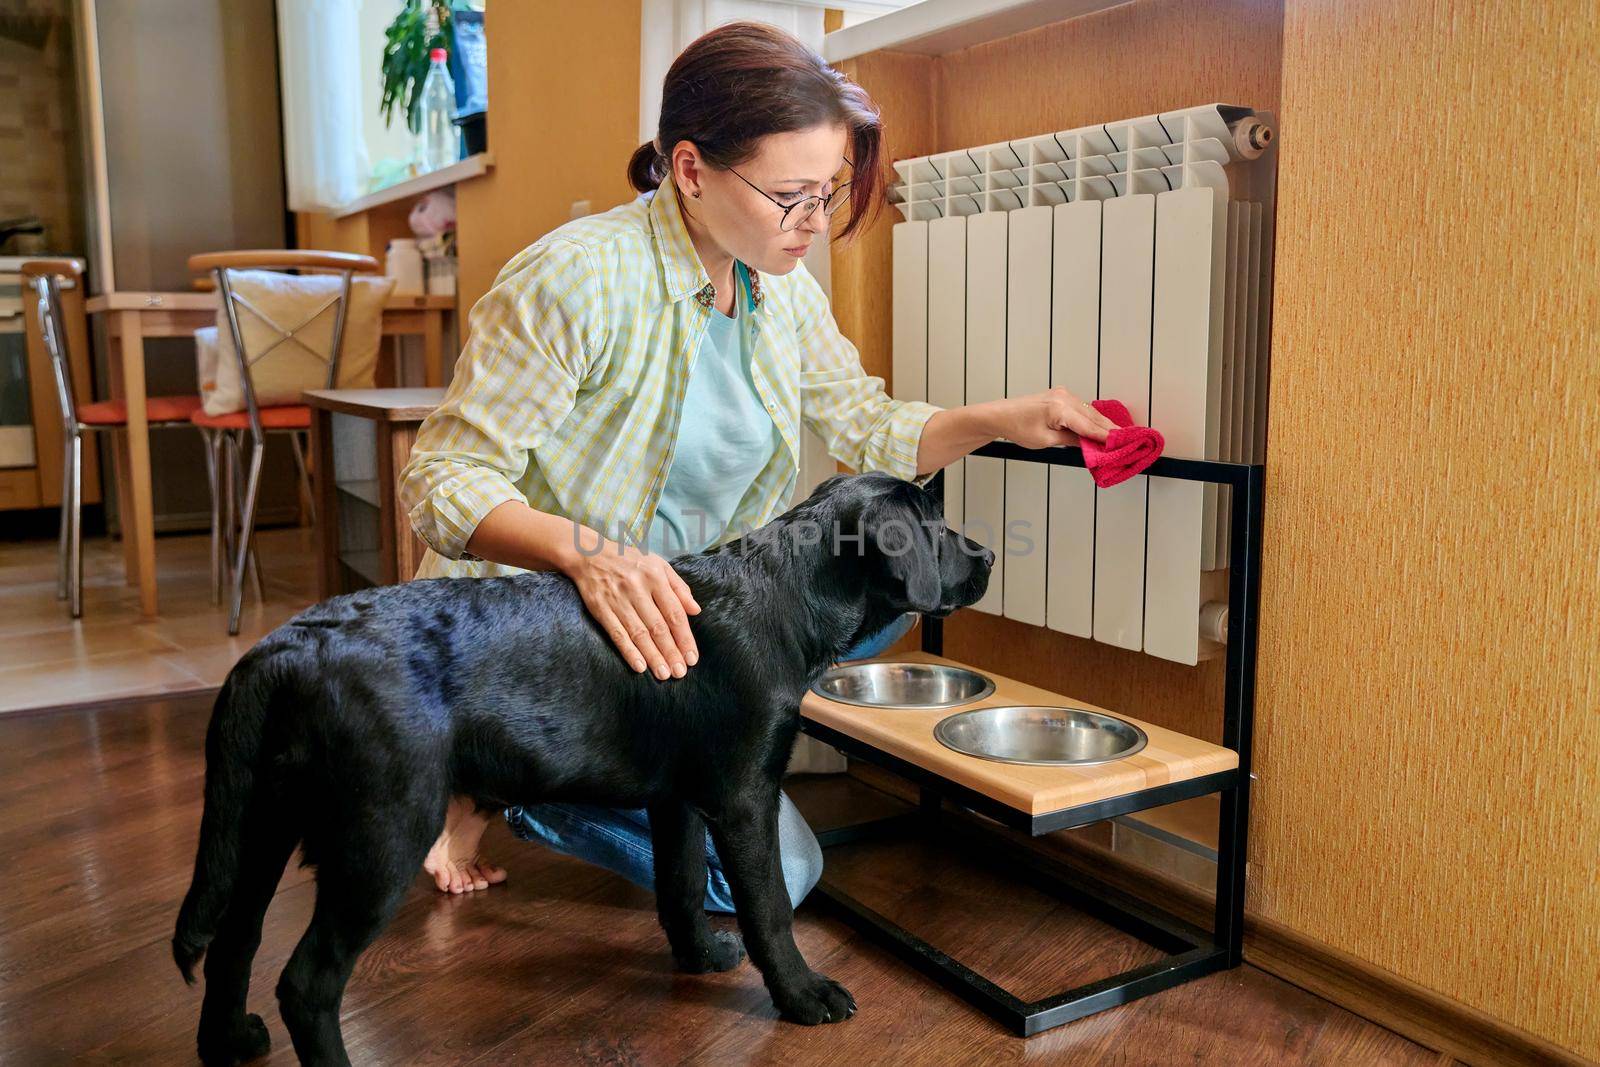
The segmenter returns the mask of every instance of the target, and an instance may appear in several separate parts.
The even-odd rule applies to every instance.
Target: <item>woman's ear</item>
[[[670,166],[675,187],[697,199],[700,194],[700,185],[704,164],[697,147],[691,141],[681,140],[671,149]]]

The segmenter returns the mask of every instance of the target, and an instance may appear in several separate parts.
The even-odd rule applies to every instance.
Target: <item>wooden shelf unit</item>
[[[441,402],[443,388],[360,388],[305,391],[302,400],[312,408],[311,445],[317,477],[318,594],[321,599],[373,585],[395,584],[410,580],[424,552],[398,499],[397,478],[408,457],[420,423]]]

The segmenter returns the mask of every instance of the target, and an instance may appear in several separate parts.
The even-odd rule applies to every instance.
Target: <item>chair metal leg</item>
[[[239,542],[237,518],[242,511],[242,496],[244,481],[240,451],[242,447],[242,435],[222,430],[220,435],[226,447],[224,451],[219,451],[219,463],[222,468],[225,486],[223,555],[224,569],[228,571],[230,584],[233,580],[231,567]],[[252,543],[249,547],[247,560],[248,574],[259,602],[265,603],[264,587],[258,558]]]
[[[232,563],[238,542],[237,519],[239,508],[239,487],[242,479],[238,454],[238,444],[231,431],[220,431],[222,445],[219,457],[223,482],[223,531],[222,544],[224,583],[230,599],[234,577]]]
[[[210,529],[211,590],[213,604],[220,604],[222,592],[222,562],[223,558],[222,499],[223,488],[221,474],[222,447],[220,431],[200,428],[205,455],[211,502]]]
[[[243,592],[243,576],[248,564],[264,446],[264,441],[252,440],[250,462],[243,497],[231,605],[229,627],[229,634],[238,634]]]
[[[296,464],[308,513],[313,527],[317,522],[315,499],[315,495],[308,465],[309,445],[308,434],[301,431],[290,431],[290,443]]]
[[[69,595],[69,555],[72,453],[72,437],[68,436],[63,443],[61,505],[58,545],[58,588],[57,599],[67,599]]]
[[[248,550],[248,560],[247,564],[252,586],[259,603],[265,603],[264,584],[258,557],[252,541]]]
[[[81,502],[82,436],[75,432],[70,438],[69,450],[70,522],[69,549],[69,575],[71,616],[76,619],[82,617],[82,513]],[[68,502],[64,500],[63,507],[69,507]]]
[[[247,573],[251,580],[252,587],[259,603],[265,603],[264,582],[257,552],[253,542],[253,527],[252,537],[247,547]],[[244,482],[242,475],[235,483],[242,489]],[[241,450],[243,445],[243,432],[240,436],[240,444]]]

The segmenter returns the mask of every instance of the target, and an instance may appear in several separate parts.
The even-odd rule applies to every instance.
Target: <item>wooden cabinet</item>
[[[41,334],[35,300],[21,282],[20,265],[31,260],[60,257],[39,256],[31,257],[0,257],[0,365],[0,434],[6,437],[0,448],[0,511],[54,507],[61,503],[64,434],[62,416],[51,367]],[[83,290],[75,287],[61,292],[74,394],[80,406],[93,400]],[[101,502],[97,448],[84,448],[83,499],[87,505]]]
[[[444,390],[437,388],[310,390],[302,398],[312,409],[311,443],[316,471],[319,598],[411,579],[421,559],[424,547],[410,530],[408,518],[398,501],[397,478],[407,460],[420,422],[440,403]]]

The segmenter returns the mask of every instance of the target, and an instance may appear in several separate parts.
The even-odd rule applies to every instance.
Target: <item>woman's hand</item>
[[[603,538],[600,551],[591,554],[585,549],[565,569],[578,588],[585,605],[635,671],[643,671],[647,664],[658,679],[685,676],[687,666],[698,662],[698,651],[686,617],[701,610],[686,582],[676,573],[664,557]]]
[[[1028,448],[1074,445],[1083,437],[1102,443],[1117,425],[1063,387],[1055,387],[1043,392],[1001,401],[1006,407],[1001,419],[999,436]]]
[[[1029,448],[1074,445],[1082,438],[1103,442],[1116,424],[1061,386],[1044,392],[937,410],[924,425],[918,447],[917,470],[919,474],[936,471],[995,439],[1007,440]]]

